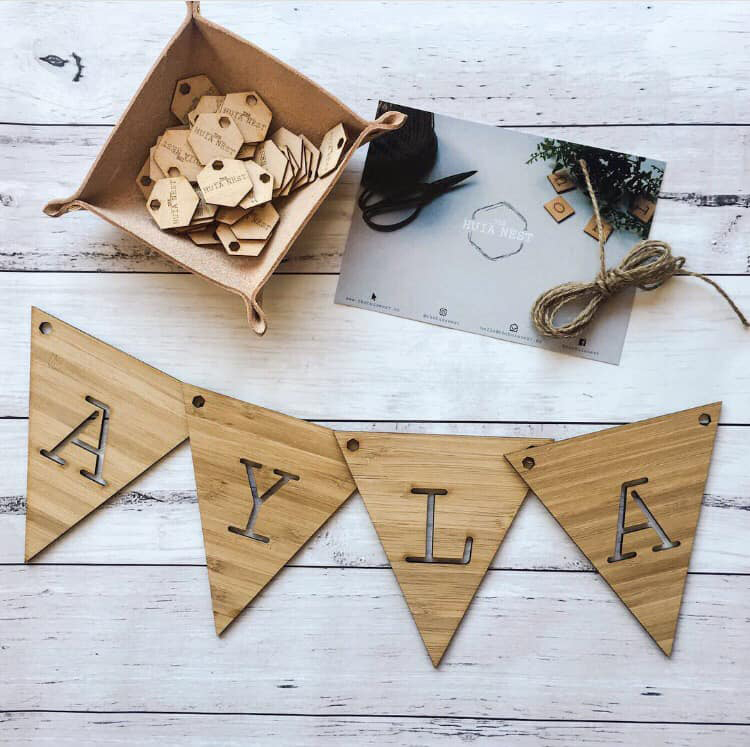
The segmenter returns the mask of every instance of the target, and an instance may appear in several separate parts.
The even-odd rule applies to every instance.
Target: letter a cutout
[[[503,458],[503,454],[523,446],[545,444],[549,440],[535,439],[407,434],[336,432],[339,443],[433,664],[438,666],[524,498],[529,489]]]
[[[32,316],[25,560],[29,560],[185,440],[187,433],[180,382],[126,354],[33,307]]]
[[[671,655],[683,592],[718,424],[721,402],[556,442],[539,448],[508,454],[507,458],[571,538],[576,543],[666,655]]]
[[[220,635],[356,489],[332,430],[184,383],[183,389],[204,540],[216,633]]]

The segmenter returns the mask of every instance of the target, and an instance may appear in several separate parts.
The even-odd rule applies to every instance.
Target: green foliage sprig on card
[[[632,200],[639,195],[645,195],[656,201],[663,175],[663,169],[653,165],[645,167],[646,158],[549,138],[545,138],[527,160],[527,164],[537,161],[553,161],[552,171],[567,170],[588,198],[584,177],[579,164],[580,159],[586,160],[593,188],[597,196],[602,217],[618,229],[633,231],[643,238],[648,237],[650,222],[645,224],[628,212]]]

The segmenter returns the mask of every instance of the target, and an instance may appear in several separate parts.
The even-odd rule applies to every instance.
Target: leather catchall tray
[[[250,43],[200,16],[199,2],[188,2],[187,16],[150,71],[111,134],[77,192],[69,198],[51,201],[43,210],[54,218],[73,210],[86,209],[135,236],[181,266],[244,298],[249,322],[255,333],[264,334],[268,323],[259,298],[263,286],[341,175],[355,149],[382,133],[399,128],[406,117],[399,112],[388,112],[374,121],[363,120],[313,81]],[[317,145],[328,130],[342,122],[347,134],[347,147],[334,171],[275,203],[281,219],[260,257],[229,256],[223,251],[197,246],[189,238],[161,231],[150,217],[135,179],[151,146],[158,135],[177,121],[169,109],[177,80],[206,73],[222,92],[256,90],[273,112],[273,128],[283,126],[294,132],[303,132]]]

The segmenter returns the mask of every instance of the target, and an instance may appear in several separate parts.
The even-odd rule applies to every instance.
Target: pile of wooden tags
[[[348,139],[341,123],[327,132],[318,148],[303,134],[296,134],[281,126],[267,138],[273,115],[256,91],[221,94],[206,75],[198,75],[177,82],[171,110],[183,125],[169,128],[157,139],[137,177],[137,183],[146,200],[147,209],[160,229],[186,235],[196,244],[203,246],[222,245],[228,254],[258,257],[281,218],[272,203],[336,169]]]

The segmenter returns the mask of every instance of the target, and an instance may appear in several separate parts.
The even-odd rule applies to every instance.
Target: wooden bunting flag
[[[126,354],[33,307],[32,311],[26,531],[25,560],[29,560],[185,440],[187,434],[180,382]]]
[[[332,430],[184,383],[183,388],[204,539],[216,632],[222,632],[356,489]]]
[[[438,665],[527,492],[527,487],[503,459],[503,454],[520,446],[547,443],[548,440],[458,436],[336,432],[338,440],[434,666]]]
[[[715,403],[554,443],[538,439],[357,432],[338,432],[181,382],[37,309],[32,308],[26,533],[25,558],[29,560],[185,440],[190,437],[216,630],[220,634],[358,487],[433,664],[437,667],[530,487],[667,656],[671,652],[721,408]]]
[[[718,422],[721,403],[719,402],[506,455],[511,463],[667,656],[671,654],[683,591]]]

